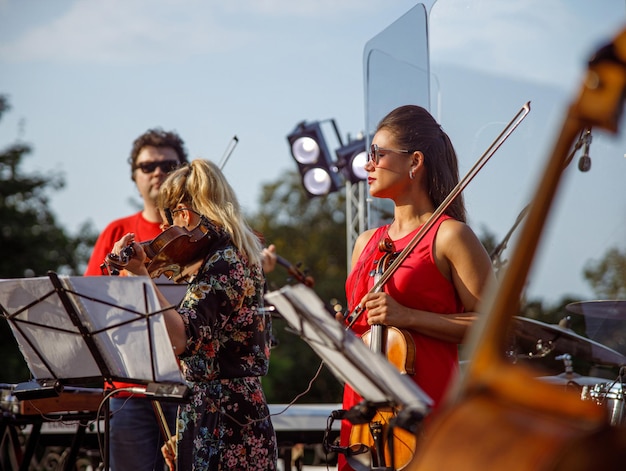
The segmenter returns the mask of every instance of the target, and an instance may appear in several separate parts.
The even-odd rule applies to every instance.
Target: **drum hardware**
[[[603,407],[607,411],[609,421],[612,426],[618,426],[622,424],[626,418],[626,412],[624,406],[624,398],[626,386],[622,379],[626,373],[626,367],[621,367],[618,377],[612,381],[605,378],[591,377],[584,377],[574,372],[572,364],[572,357],[568,354],[556,356],[556,360],[563,360],[565,367],[565,372],[555,376],[547,376],[537,378],[542,381],[564,387],[566,389],[572,389],[580,395],[581,400],[586,401],[591,401]]]
[[[583,388],[591,385],[592,386],[606,381],[606,379],[594,377],[588,377],[582,376],[574,371],[572,358],[571,354],[566,354],[555,356],[555,360],[560,360],[564,361],[565,371],[557,376],[544,376],[537,378],[542,381],[553,384],[565,386],[566,389],[573,388],[579,393],[583,390]]]
[[[577,319],[581,319],[585,329],[585,334],[590,338],[626,355],[626,338],[623,334],[624,322],[626,322],[626,301],[622,300],[598,300],[594,301],[586,301],[571,303],[566,306],[566,310],[572,313],[571,315],[578,314]]]
[[[624,391],[626,388],[626,384],[624,381],[624,376],[626,373],[626,367],[621,367],[618,377],[615,380],[607,382],[599,382],[595,384],[582,386],[581,399],[592,401],[599,405],[603,406],[607,410],[610,423],[613,427],[622,425],[626,416],[626,412],[624,406]]]
[[[594,300],[596,301],[574,302],[566,305],[566,309],[570,312],[588,317],[618,320],[626,320],[626,300]]]
[[[560,355],[554,358],[557,360],[561,360],[564,362],[565,370],[565,374],[567,375],[571,375],[575,374],[574,372],[572,359],[571,355],[566,353],[567,354]]]
[[[565,329],[572,330],[572,327],[571,316],[565,316],[558,322],[558,326]]]
[[[617,426],[621,425],[625,418],[624,403],[624,392],[625,384],[616,380],[612,382],[598,383],[594,385],[586,385],[582,387],[581,400],[589,400],[606,408],[609,416],[609,421],[612,426]]]
[[[626,374],[626,366],[621,366],[618,378],[612,381],[605,378],[582,376],[574,371],[572,357],[570,354],[566,353],[555,357],[556,360],[562,360],[565,368],[564,372],[555,376],[544,376],[537,378],[541,381],[557,385],[569,390],[571,390],[580,395],[580,399],[584,401],[591,401],[603,407],[607,412],[610,425],[614,426],[618,426],[622,424],[626,418],[626,412],[624,409],[624,391],[626,387],[623,381],[624,374]]]
[[[510,362],[514,364],[523,359],[530,360],[545,358],[555,349],[552,341],[545,341],[541,339],[537,339],[533,346],[534,346],[534,351],[529,351],[526,353],[520,353],[513,345],[505,352],[505,356]]]
[[[530,352],[526,354],[516,354],[518,358],[543,358],[548,354],[554,352],[558,354],[568,354],[575,358],[592,362],[596,364],[619,366],[626,365],[626,356],[604,345],[577,334],[573,330],[556,325],[548,324],[529,318],[515,316],[512,328],[512,333],[516,344],[529,344],[534,346],[535,352]]]

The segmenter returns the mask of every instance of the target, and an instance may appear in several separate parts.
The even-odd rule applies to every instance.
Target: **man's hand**
[[[162,446],[161,451],[166,463],[171,471],[176,471],[176,436],[174,435]]]

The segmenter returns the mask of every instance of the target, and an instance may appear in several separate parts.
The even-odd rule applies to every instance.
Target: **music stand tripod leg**
[[[64,467],[64,471],[74,471],[79,450],[82,444],[86,431],[88,423],[88,419],[81,419],[78,424],[77,429],[72,442],[69,453],[66,458]]]
[[[28,471],[30,468],[30,464],[35,451],[36,446],[39,440],[42,424],[41,420],[33,423],[29,437],[27,441],[26,447],[24,452],[23,459],[20,465],[20,471]]]
[[[110,439],[110,397],[107,397],[103,406],[104,410],[104,448],[102,460],[103,462],[103,470],[108,470],[109,468]]]
[[[8,423],[2,423],[0,431],[0,469],[4,469],[6,462],[10,468],[14,468],[23,462],[23,451],[21,447],[20,440],[16,428],[18,426]]]

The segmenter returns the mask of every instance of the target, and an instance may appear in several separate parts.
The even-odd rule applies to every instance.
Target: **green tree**
[[[276,244],[278,254],[314,280],[313,289],[328,306],[329,321],[333,321],[333,307],[339,305],[343,309],[345,305],[344,286],[347,272],[345,202],[342,191],[327,196],[308,199],[302,188],[299,176],[295,171],[280,176],[276,182],[264,185],[260,202],[260,211],[250,219],[252,226],[263,235],[267,245]],[[292,401],[296,395],[306,391],[322,361],[304,340],[289,330],[286,322],[277,314],[274,318],[273,332],[278,344],[273,350],[269,374],[264,379],[264,387],[269,401],[275,403],[287,403]],[[340,402],[342,386],[327,368],[323,368],[320,374],[311,385],[311,390],[297,402]],[[289,277],[288,271],[278,268],[268,275],[268,288],[273,290],[298,281]]]
[[[588,262],[585,267],[583,273],[585,278],[589,283],[597,299],[612,300],[626,299],[626,250],[622,252],[618,248],[614,247],[608,250],[602,259]]]
[[[63,178],[57,174],[46,176],[22,173],[20,167],[23,160],[32,150],[29,145],[17,142],[0,151],[0,218],[2,225],[0,232],[0,279],[40,276],[44,276],[51,270],[59,273],[73,275],[80,274],[95,240],[96,235],[88,223],[82,226],[77,236],[70,236],[59,224],[49,207],[48,190],[61,190],[64,185]],[[7,323],[3,320],[0,324],[0,354],[3,359],[3,367],[0,372],[0,381],[11,382],[21,381],[28,378],[29,374]],[[0,117],[11,108],[7,96],[0,95]]]

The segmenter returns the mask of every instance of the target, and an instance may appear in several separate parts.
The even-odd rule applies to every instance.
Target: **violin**
[[[294,265],[286,259],[277,254],[276,255],[276,259],[277,263],[284,267],[287,271],[289,275],[299,282],[307,286],[308,287],[313,288],[314,284],[314,279],[302,272],[299,268],[300,263]],[[255,230],[254,232],[260,242],[264,245],[266,244],[266,240],[264,235],[260,232]]]
[[[170,226],[155,238],[149,241],[139,243],[147,255],[146,266],[151,278],[157,278],[162,275],[177,283],[188,280],[197,271],[210,249],[226,238],[226,234],[211,223],[204,219],[191,230],[178,226]],[[111,275],[118,275],[121,270],[125,269],[135,252],[132,246],[127,246],[119,255],[108,253],[101,267]]]
[[[356,424],[351,427],[350,448],[354,449],[363,445],[370,449],[372,464],[376,468],[380,467],[384,469],[402,469],[412,460],[416,447],[417,438],[415,434],[398,427],[393,428],[392,443],[388,443],[384,438],[389,436],[389,424],[398,412],[390,409],[379,409],[371,421],[366,424]],[[416,350],[414,339],[408,331],[391,326],[379,325],[374,325],[360,337],[373,352],[385,355],[389,362],[403,374],[414,375],[415,371],[414,365]],[[394,250],[393,242],[385,237],[379,244],[379,250],[385,254],[377,261],[375,276],[375,283],[398,255]]]
[[[298,267],[292,264],[287,260],[279,255],[276,255],[277,263],[284,267],[287,271],[289,275],[299,282],[307,286],[308,287],[313,288],[314,284],[314,280],[312,276],[307,275],[301,271]]]

